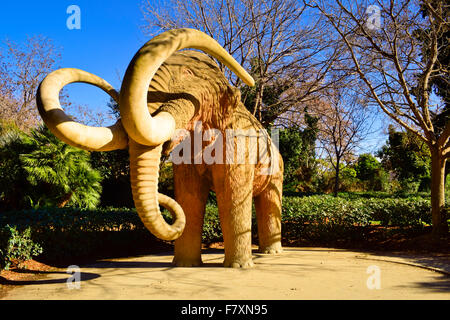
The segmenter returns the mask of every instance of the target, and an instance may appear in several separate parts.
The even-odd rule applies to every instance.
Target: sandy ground
[[[443,299],[450,300],[450,255],[419,255],[409,256],[390,253],[377,254],[335,249],[319,248],[285,248],[284,253],[274,256],[254,253],[255,268],[249,269],[233,269],[220,267],[223,257],[223,250],[210,250],[203,254],[204,266],[195,268],[174,268],[170,265],[172,253],[145,256],[122,259],[104,260],[87,265],[80,266],[81,278],[78,288],[69,289],[67,281],[71,276],[66,269],[45,272],[32,280],[20,281],[12,281],[0,287],[0,299],[10,300],[35,299],[83,299],[168,299],[175,300],[186,299],[190,300],[227,299],[235,300],[262,299],[280,300],[301,299]],[[71,285],[78,284],[72,281]]]

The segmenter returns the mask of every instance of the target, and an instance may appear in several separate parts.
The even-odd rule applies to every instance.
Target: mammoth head
[[[168,71],[162,65],[169,59],[175,61],[173,56],[176,51],[186,48],[199,49],[213,56],[230,68],[248,85],[253,86],[254,80],[215,40],[200,31],[189,29],[177,29],[162,33],[145,44],[134,56],[127,69],[119,94],[104,80],[90,73],[77,69],[61,69],[53,72],[44,79],[38,89],[37,98],[38,109],[45,123],[56,136],[68,144],[87,150],[98,151],[107,151],[129,147],[131,181],[133,196],[137,211],[144,224],[153,234],[162,239],[171,240],[178,238],[184,229],[185,221],[183,210],[173,199],[158,193],[157,187],[162,144],[171,139],[179,122],[173,108],[169,108],[159,101],[153,103],[148,89],[151,88],[189,100],[189,95],[179,91],[177,85],[173,85],[173,79],[192,81],[192,87],[196,87],[195,73],[187,66],[180,64]],[[64,86],[76,82],[82,82],[94,85],[105,91],[119,104],[121,119],[111,127],[90,127],[76,122],[64,113],[59,102],[59,93]],[[159,210],[160,204],[167,208],[176,219],[172,226],[166,223]],[[194,112],[187,112],[187,117],[192,117]],[[177,110],[183,114],[183,110]]]
[[[123,124],[129,135],[136,141],[145,145],[156,146],[170,139],[175,129],[175,122],[172,115],[162,112],[154,117],[150,115],[147,105],[147,92],[153,77],[163,63],[177,51],[186,48],[192,48],[199,49],[215,57],[226,65],[240,77],[247,85],[254,86],[254,80],[216,41],[200,31],[189,29],[178,29],[163,33],[149,41],[139,50],[130,63],[127,70],[121,87],[119,105]]]

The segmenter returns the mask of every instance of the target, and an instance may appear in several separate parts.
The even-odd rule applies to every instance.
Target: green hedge
[[[426,224],[431,224],[431,211],[430,200],[422,197],[396,198],[366,198],[348,199],[341,197],[335,197],[327,195],[314,195],[305,197],[297,197],[287,196],[283,197],[282,212],[282,237],[285,242],[301,239],[308,241],[320,241],[324,242],[346,239],[351,240],[360,239],[366,236],[363,228],[373,224],[384,226],[395,226],[421,228]],[[216,206],[207,206],[203,231],[203,243],[210,243],[216,241],[221,241],[222,237]],[[254,239],[257,239],[257,226],[254,212],[253,214],[252,232]]]
[[[128,252],[134,254],[156,246],[165,245],[147,231],[134,210],[128,209],[108,209],[88,210],[68,208],[60,209],[59,208],[44,209],[17,211],[0,214],[0,229],[4,229],[6,225],[14,226],[21,233],[29,227],[31,231],[31,239],[42,246],[44,252],[40,257],[47,261],[55,263],[64,263],[81,258],[98,257],[105,257],[113,255],[119,252]]]
[[[106,255],[114,255],[117,251],[133,254],[140,250],[150,250],[157,246],[168,248],[168,244],[157,239],[146,230],[134,209],[106,209],[90,210],[53,208],[0,213],[0,234],[8,234],[7,226],[11,226],[19,232],[23,232],[29,228],[29,238],[44,249],[41,257],[53,262],[75,260],[81,257],[90,257],[99,253]],[[295,197],[287,196],[283,197],[282,223],[283,241],[294,241],[300,239],[308,241],[331,241],[343,239],[358,239],[366,235],[360,229],[375,223],[383,225],[420,227],[431,223],[430,200],[422,197],[412,198],[363,198],[349,199],[324,195],[316,195],[305,197]],[[222,240],[222,236],[217,208],[214,204],[207,204],[202,237],[205,244]],[[0,250],[5,253],[7,240],[0,241]],[[253,218],[253,239],[257,238],[256,222]],[[165,219],[170,223],[171,217],[164,211]]]
[[[380,221],[382,225],[395,225],[399,226],[414,225],[420,225],[431,222],[430,204],[430,200],[422,197],[412,197],[404,199],[382,198],[367,198],[347,199],[340,197],[334,197],[326,195],[298,198],[300,197],[283,197],[283,220],[302,222],[302,223],[323,222],[348,226],[357,225],[367,225],[374,221]]]
[[[421,197],[401,199],[377,198],[360,198],[353,200],[325,195],[299,198],[300,197],[283,197],[282,225],[283,239],[290,240],[299,239],[317,241],[355,240],[366,237],[364,227],[374,224],[385,226],[394,226],[422,228],[424,224],[431,224],[430,200]]]
[[[292,197],[288,196],[283,198],[282,213],[282,222],[283,238],[288,239],[302,237],[313,239],[324,238],[337,238],[343,233],[351,233],[358,227],[363,227],[375,224],[384,226],[421,227],[425,224],[431,224],[431,211],[430,200],[422,197],[397,198],[368,198],[348,199],[326,195],[316,195],[305,197]],[[221,240],[221,235],[217,207],[209,205],[206,210],[203,232],[203,241],[207,243]],[[253,219],[253,232],[256,237],[257,227],[255,219]]]

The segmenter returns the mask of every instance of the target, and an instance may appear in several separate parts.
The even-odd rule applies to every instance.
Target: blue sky
[[[120,82],[119,77],[123,77],[129,62],[136,52],[148,39],[139,28],[143,23],[143,17],[140,8],[141,0],[134,1],[118,0],[104,0],[38,1],[22,0],[20,1],[3,1],[0,5],[0,41],[3,42],[7,38],[16,42],[24,42],[27,36],[38,35],[43,35],[53,40],[55,45],[61,48],[61,60],[56,67],[74,67],[96,74],[112,84],[116,89],[120,89]],[[106,110],[105,105],[109,100],[108,96],[99,89],[83,84],[72,84],[66,87],[71,101],[91,107],[97,110]],[[71,15],[67,13],[67,8],[71,5],[78,5],[81,10],[81,30],[68,30],[66,22]]]
[[[42,35],[52,39],[57,47],[61,48],[61,59],[56,68],[71,67],[78,68],[98,75],[113,85],[116,89],[120,89],[120,80],[123,76],[130,61],[136,52],[149,38],[143,34],[140,28],[144,22],[140,7],[142,0],[129,1],[123,0],[78,0],[38,1],[23,0],[9,2],[3,1],[0,5],[0,45],[7,38],[16,42],[24,42],[27,36]],[[85,84],[72,84],[66,87],[69,94],[69,100],[78,104],[87,106],[95,112],[107,112],[106,104],[109,100],[108,96],[99,89]],[[71,15],[67,13],[67,8],[71,5],[78,5],[81,10],[81,30],[69,30],[66,24],[67,20]],[[385,141],[385,136],[380,132],[363,144],[363,149],[367,152],[372,152],[378,149]]]

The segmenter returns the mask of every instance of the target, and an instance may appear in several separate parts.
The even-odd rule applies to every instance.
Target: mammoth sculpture
[[[69,68],[57,70],[49,74],[41,83],[37,95],[37,105],[44,122],[57,137],[70,145],[92,151],[104,151],[128,148],[130,156],[131,185],[137,212],[147,229],[157,237],[166,240],[175,240],[174,266],[201,266],[201,234],[206,203],[210,190],[215,190],[224,240],[225,253],[224,266],[235,267],[252,267],[251,234],[252,204],[254,199],[258,227],[259,251],[265,253],[281,253],[281,203],[283,164],[281,157],[269,138],[258,142],[257,149],[261,150],[265,142],[268,147],[269,163],[259,160],[249,162],[251,136],[240,140],[236,134],[226,141],[227,131],[238,132],[249,129],[253,132],[265,132],[260,123],[247,111],[240,98],[239,90],[231,86],[215,62],[204,53],[190,50],[178,51],[187,48],[199,49],[213,56],[227,66],[248,85],[253,86],[254,80],[217,42],[202,32],[191,29],[178,29],[165,32],[146,43],[136,54],[128,66],[119,94],[103,79],[82,70]],[[196,161],[174,164],[175,200],[158,193],[158,181],[161,153],[168,153],[187,139],[177,134],[181,130],[193,134],[196,129],[196,124],[200,124],[202,130],[214,129],[223,134],[216,137],[216,143],[223,139],[222,150],[231,147],[234,151],[232,159],[244,154],[246,161],[231,161],[207,163]],[[64,113],[59,101],[59,93],[64,86],[76,82],[82,82],[94,85],[105,91],[119,104],[121,119],[110,127],[89,127],[74,121]],[[170,210],[174,220],[173,224],[168,224],[161,215],[159,204]],[[194,159],[196,146],[192,146],[193,154],[187,158]],[[202,141],[201,150],[210,145]],[[269,171],[261,172],[269,167]]]

